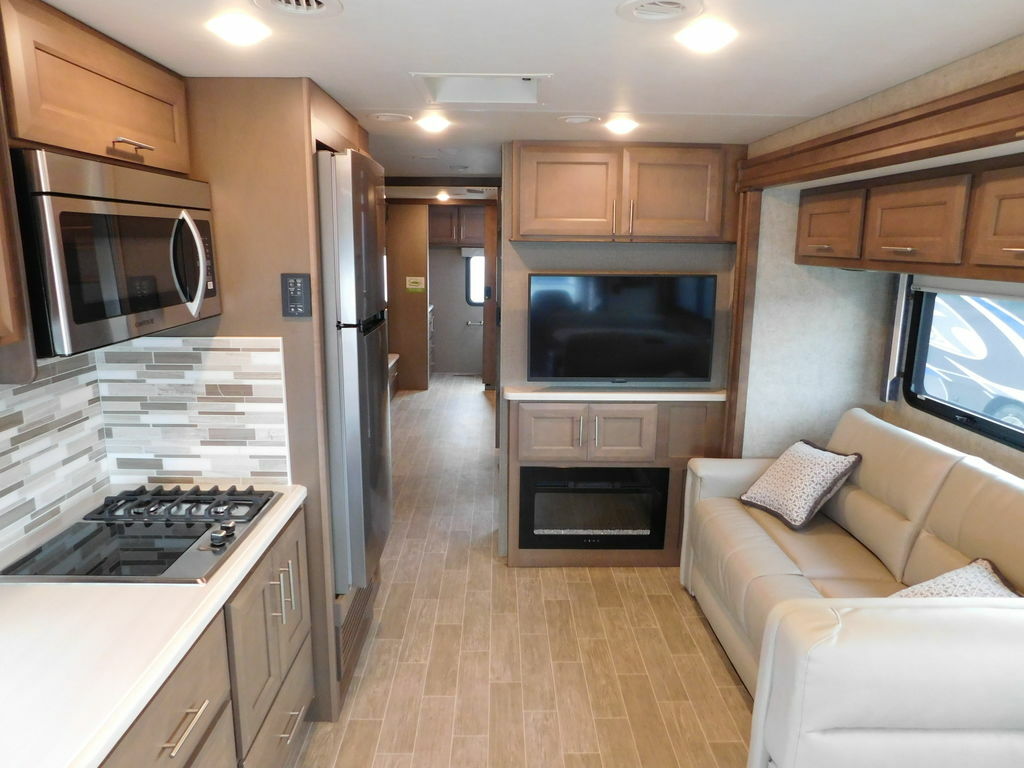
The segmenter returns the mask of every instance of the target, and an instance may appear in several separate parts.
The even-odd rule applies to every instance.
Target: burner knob
[[[210,545],[214,548],[219,548],[223,547],[227,544],[228,534],[219,530],[211,532],[210,539]]]
[[[235,521],[229,521],[225,521],[220,524],[219,532],[230,538],[234,536],[236,532],[236,525]]]

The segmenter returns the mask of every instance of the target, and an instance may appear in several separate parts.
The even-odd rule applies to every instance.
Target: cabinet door
[[[555,144],[551,145],[526,145],[518,147],[518,172],[516,176],[517,234],[524,236],[559,236],[567,238],[580,237],[595,239],[611,239],[616,232],[615,220],[618,212],[618,200],[621,172],[621,150],[617,148],[602,148]]]
[[[459,213],[459,245],[466,247],[484,247],[485,231],[484,223],[485,207],[473,205],[471,206],[459,206],[457,209]]]
[[[722,231],[723,175],[723,153],[719,148],[697,147],[630,147],[625,150],[623,203],[620,219],[623,223],[619,231],[637,237],[717,237]]]
[[[860,259],[866,189],[857,189],[821,194],[803,193],[800,200],[796,255],[800,257],[851,260]]]
[[[459,207],[452,205],[429,205],[428,223],[429,241],[430,245],[456,246],[459,242]]]
[[[275,579],[283,580],[285,593],[284,615],[278,629],[280,641],[282,668],[287,670],[309,631],[310,625],[304,517],[300,512],[289,524],[274,546],[273,551],[276,573]]]
[[[0,0],[9,83],[10,130],[13,137],[99,155],[184,172],[189,169],[185,84],[183,79],[37,0]],[[115,141],[121,137],[146,145],[150,148]]]
[[[519,405],[518,424],[518,456],[521,461],[561,461],[586,459],[588,451],[586,429],[587,405],[571,403],[523,403]]]
[[[864,238],[864,259],[888,262],[939,264],[960,264],[970,179],[970,174],[936,179],[881,186],[869,189]]]
[[[976,178],[971,210],[969,231],[966,246],[966,261],[973,265],[1024,267],[1024,166],[985,172]]]
[[[224,618],[218,615],[139,716],[104,762],[101,768],[135,768],[185,765],[197,751],[229,696]]]
[[[225,705],[220,715],[214,723],[188,768],[237,768],[238,763],[235,741],[233,711],[229,700]]]
[[[272,553],[264,557],[226,607],[227,625],[232,678],[233,698],[241,753],[246,754],[281,685],[282,673],[279,628],[286,598],[286,591]]]
[[[302,747],[302,730],[313,695],[313,676],[311,644],[307,637],[294,663],[289,671],[278,695],[243,762],[243,768],[281,768],[290,764],[291,757]]]
[[[648,462],[654,459],[656,452],[658,408],[657,404],[590,404],[588,413],[591,424],[591,436],[588,456],[591,460],[608,461],[637,461]]]

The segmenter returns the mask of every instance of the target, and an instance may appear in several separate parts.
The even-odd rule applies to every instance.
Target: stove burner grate
[[[234,486],[222,491],[218,486],[205,490],[196,485],[186,491],[179,486],[167,489],[160,485],[150,490],[143,486],[105,499],[103,505],[85,516],[84,520],[112,522],[138,521],[191,522],[213,522],[227,520],[249,522],[275,497],[272,491],[257,491],[251,486],[241,491]]]

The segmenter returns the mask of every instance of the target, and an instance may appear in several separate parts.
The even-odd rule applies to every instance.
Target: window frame
[[[465,298],[468,305],[475,307],[482,307],[486,300],[486,262],[482,261],[486,258],[482,255],[469,256],[464,258],[465,264]],[[471,274],[472,270],[471,263],[475,259],[481,259],[484,266],[483,281],[483,299],[479,302],[475,302],[471,300]]]
[[[920,394],[914,390],[915,385],[923,392],[923,381],[927,358],[927,354],[917,355],[922,349],[927,353],[928,343],[922,345],[925,311],[933,308],[937,293],[925,290],[914,290],[912,293],[901,386],[904,401],[910,406],[967,430],[1019,450],[1024,450],[1024,433],[1004,425],[998,421],[940,400]],[[963,295],[971,295],[968,288]],[[930,322],[927,329],[930,336]]]

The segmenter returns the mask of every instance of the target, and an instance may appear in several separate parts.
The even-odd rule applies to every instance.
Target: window
[[[484,256],[477,255],[465,258],[466,266],[466,300],[468,304],[476,306],[484,304],[485,294],[484,267]]]
[[[904,396],[910,405],[1005,443],[1024,449],[1024,299],[935,291],[920,290],[915,293],[907,351],[907,374],[904,378]]]

